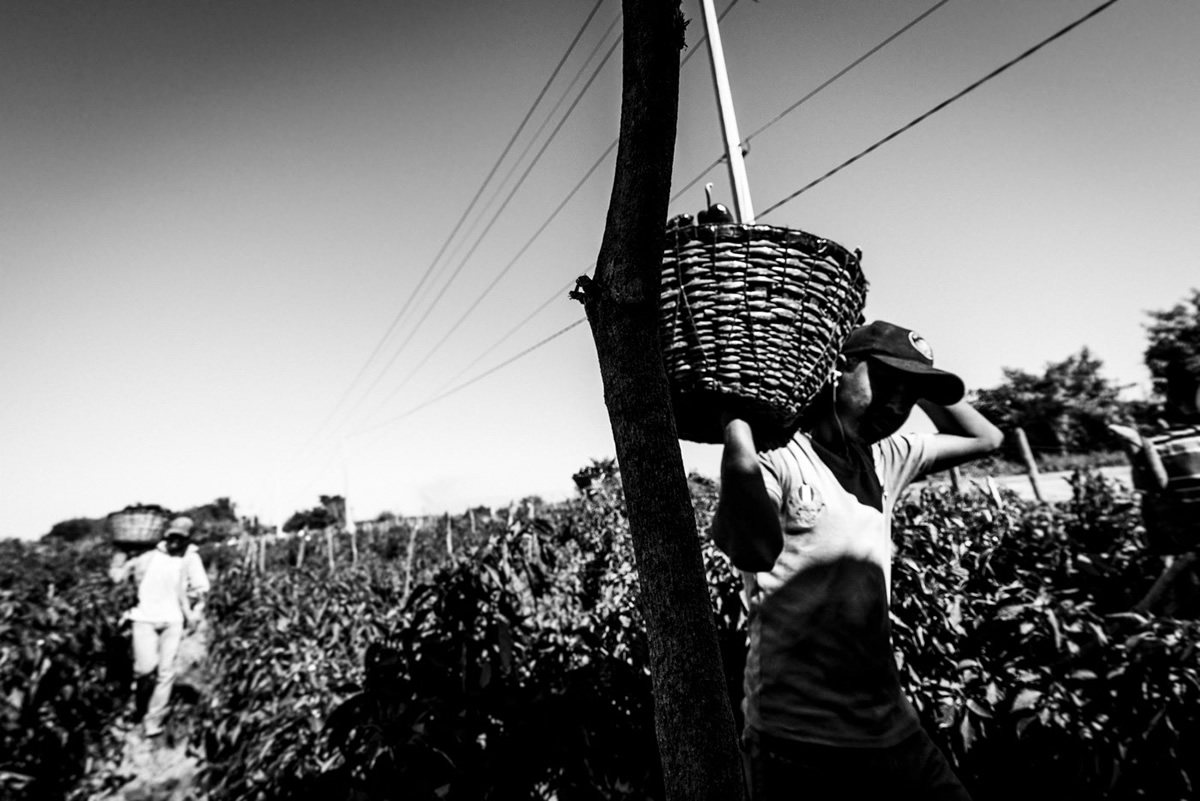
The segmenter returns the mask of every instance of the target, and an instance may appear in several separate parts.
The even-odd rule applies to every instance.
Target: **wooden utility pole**
[[[684,42],[684,20],[677,0],[624,0],[623,87],[620,140],[610,205],[594,279],[580,278],[574,296],[584,303],[596,347],[624,490],[649,648],[657,739],[667,800],[742,799],[744,791],[735,724],[722,667],[694,513],[683,466],[658,337],[658,294],[678,111],[679,52]]]

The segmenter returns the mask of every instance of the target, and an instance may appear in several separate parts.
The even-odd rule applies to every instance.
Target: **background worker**
[[[144,736],[155,737],[161,733],[175,677],[175,662],[184,633],[200,623],[210,583],[198,550],[191,542],[193,521],[184,515],[171,520],[158,546],[131,558],[123,552],[115,553],[110,569],[111,578],[118,583],[133,579],[137,588],[137,605],[126,614],[132,622],[135,685],[135,717],[144,720]]]
[[[808,409],[800,430],[785,447],[758,454],[749,424],[733,417],[725,421],[720,494],[710,534],[741,571],[750,608],[749,651],[744,677],[745,751],[748,786],[753,800],[874,798],[968,799],[945,758],[922,729],[916,713],[902,691],[892,649],[889,617],[892,504],[914,478],[977,458],[1001,446],[1002,433],[963,400],[964,383],[953,374],[934,368],[932,349],[916,332],[879,320],[852,332],[844,345],[835,377]],[[897,434],[918,403],[933,423],[937,433]]]
[[[1200,574],[1196,569],[1200,544],[1200,373],[1179,362],[1167,370],[1166,399],[1161,420],[1154,430],[1143,434],[1128,426],[1110,425],[1110,429],[1122,437],[1130,458],[1133,487],[1141,493],[1141,509],[1150,550],[1165,556],[1166,569],[1135,609],[1142,612],[1161,611],[1176,616],[1188,617],[1200,614]]]

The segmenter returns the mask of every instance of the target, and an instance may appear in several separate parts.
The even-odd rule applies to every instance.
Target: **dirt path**
[[[1059,502],[1072,499],[1072,491],[1069,480],[1074,473],[1070,471],[1039,473],[1038,483],[1044,500],[1048,502]],[[1034,500],[1034,492],[1029,476],[1025,474],[995,475],[993,480],[997,486],[1010,489],[1023,499]],[[1097,472],[1106,478],[1130,485],[1130,468],[1126,466],[1100,467]],[[944,472],[931,477],[927,483],[942,484],[949,482],[949,474]],[[969,477],[964,480],[965,485],[984,487],[985,479]],[[912,489],[919,489],[925,482],[919,482],[912,485]]]
[[[197,787],[196,779],[200,764],[199,759],[188,751],[191,705],[178,703],[180,695],[203,696],[207,679],[204,669],[209,633],[207,624],[202,624],[200,630],[187,636],[181,644],[176,664],[177,675],[175,696],[164,734],[154,738],[147,738],[142,735],[140,726],[124,727],[115,732],[123,744],[119,766],[109,768],[113,777],[123,782],[115,790],[92,796],[88,801],[201,801],[203,796]]]
[[[121,763],[116,772],[118,776],[130,778],[114,792],[93,797],[92,801],[199,801],[202,797],[194,785],[199,763],[196,758],[188,754],[186,741],[172,742],[157,738],[158,742],[148,740],[134,731],[125,736],[125,745]]]

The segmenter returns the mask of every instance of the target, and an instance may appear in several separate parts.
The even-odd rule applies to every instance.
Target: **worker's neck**
[[[811,439],[829,451],[838,454],[844,454],[848,449],[848,444],[852,442],[860,445],[864,444],[861,440],[856,419],[849,419],[838,415],[835,411],[819,418],[809,432]]]

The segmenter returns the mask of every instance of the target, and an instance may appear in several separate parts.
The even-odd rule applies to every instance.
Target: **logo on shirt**
[[[825,505],[820,495],[814,487],[805,482],[794,488],[788,500],[788,509],[791,520],[800,528],[811,528],[816,524],[817,520]]]

